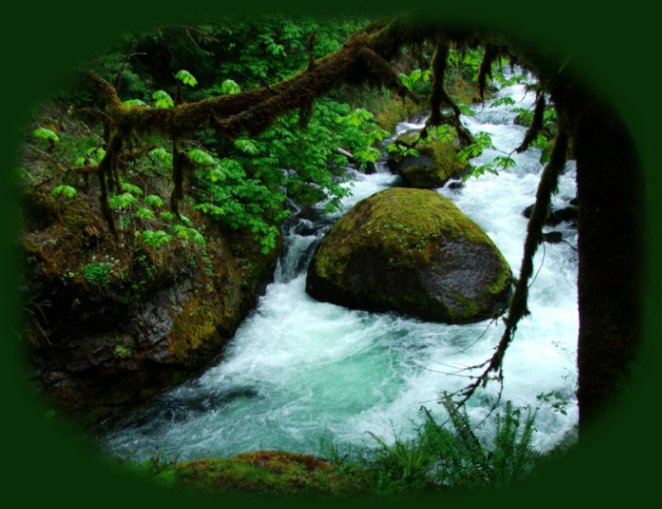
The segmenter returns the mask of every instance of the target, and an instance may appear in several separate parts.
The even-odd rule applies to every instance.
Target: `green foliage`
[[[423,71],[420,69],[413,69],[408,75],[400,72],[399,76],[401,83],[410,91],[421,97],[422,97],[430,93],[431,87],[430,83],[431,79],[431,70],[429,69]]]
[[[196,163],[200,165],[207,166],[216,166],[217,162],[212,155],[205,151],[200,149],[195,148],[188,151],[188,156]]]
[[[476,436],[466,414],[458,409],[449,397],[445,397],[443,404],[448,414],[452,428],[438,424],[427,409],[423,408],[425,419],[415,438],[408,440],[397,439],[392,446],[375,437],[379,447],[376,458],[370,467],[380,470],[382,484],[386,486],[393,484],[410,488],[423,486],[427,482],[449,487],[475,488],[480,486],[503,487],[520,480],[532,470],[539,455],[531,446],[536,413],[529,413],[523,418],[521,409],[515,409],[510,402],[506,403],[503,413],[497,415],[496,431],[492,445],[488,447],[483,445]]]
[[[476,83],[484,53],[483,48],[468,48],[463,51],[454,49],[449,50],[448,61],[449,67],[446,74],[447,79],[462,79],[467,81]]]
[[[60,140],[59,136],[52,130],[44,127],[40,127],[33,131],[32,135],[39,139],[47,140],[53,142],[59,142]]]
[[[52,189],[51,194],[52,197],[62,196],[68,198],[73,198],[78,193],[74,187],[67,185],[58,185]]]
[[[110,195],[108,201],[111,208],[116,210],[119,209],[129,209],[133,207],[138,204],[138,202],[135,196],[128,192],[120,194],[114,194]]]
[[[162,163],[167,166],[171,166],[173,161],[172,154],[164,149],[159,147],[152,150],[148,153],[149,157],[153,159]]]
[[[205,246],[206,243],[203,235],[195,228],[181,225],[174,225],[172,229],[174,235],[186,241],[191,241],[201,246]]]
[[[225,79],[221,84],[220,89],[220,93],[225,95],[226,94],[237,94],[241,92],[241,87],[234,81],[230,79]]]
[[[140,218],[150,220],[154,220],[157,218],[156,217],[153,211],[147,208],[139,207],[136,212],[135,215]]]
[[[121,182],[121,189],[124,191],[133,195],[141,196],[144,194],[142,190],[137,186],[133,184],[126,182]]]
[[[128,106],[136,106],[143,107],[147,106],[147,103],[139,99],[131,99],[129,100],[123,101],[123,105]]]
[[[472,166],[467,173],[463,176],[462,181],[465,182],[472,177],[476,178],[487,172],[498,176],[498,170],[503,169],[514,168],[516,165],[516,161],[509,156],[495,156],[491,162],[477,166]]]
[[[537,400],[542,403],[546,403],[550,405],[554,411],[559,413],[563,415],[567,415],[567,407],[569,403],[568,399],[561,394],[560,391],[552,391],[545,393],[541,393],[536,396]]]
[[[172,240],[172,236],[168,235],[165,231],[161,230],[144,230],[146,231],[139,232],[135,231],[137,237],[138,236],[146,246],[156,249],[158,249],[167,244]]]
[[[310,112],[292,112],[279,118],[260,136],[240,135],[232,141],[220,141],[203,131],[192,139],[181,142],[182,149],[196,165],[189,177],[194,193],[192,206],[230,228],[252,232],[263,253],[275,248],[281,222],[289,213],[288,200],[304,207],[322,202],[327,210],[337,209],[341,198],[349,194],[343,167],[348,160],[336,150],[341,147],[351,153],[361,168],[377,161],[380,155],[375,145],[388,134],[379,129],[371,112],[331,99],[321,99],[314,104]],[[151,104],[158,108],[173,108],[177,83],[196,88],[189,95],[197,100],[217,94],[231,94],[292,76],[307,65],[309,56],[308,43],[311,34],[315,33],[314,54],[318,58],[341,48],[348,36],[366,24],[368,20],[353,18],[318,20],[269,15],[247,18],[233,18],[196,25],[195,42],[182,28],[167,27],[128,37],[108,54],[94,62],[92,70],[108,81],[119,84],[118,91],[126,107],[139,107]],[[201,233],[163,209],[165,205],[160,184],[132,184],[134,176],[147,170],[158,178],[170,178],[174,155],[161,135],[155,135],[144,142],[158,146],[143,157],[127,160],[121,191],[109,194],[109,204],[115,215],[118,230],[137,232],[137,240],[154,248],[172,241],[201,245]],[[105,155],[102,145],[103,132],[99,123],[86,126],[85,135],[64,133],[53,154],[65,167],[98,165]],[[96,107],[96,98],[89,96],[89,90],[81,88],[75,92],[78,106]],[[429,73],[419,72],[409,78],[419,85],[429,80]],[[169,54],[168,63],[150,58],[154,54]],[[72,186],[56,191],[67,196]],[[163,232],[170,240],[159,234],[147,232]]]
[[[94,285],[100,286],[108,284],[110,281],[110,275],[112,267],[112,264],[108,262],[92,262],[83,267],[82,274],[86,281]]]
[[[197,79],[188,71],[184,69],[178,71],[175,76],[177,80],[181,81],[182,83],[191,87],[195,87],[198,83]]]
[[[491,138],[487,132],[479,132],[474,135],[474,143],[463,148],[458,152],[458,156],[462,162],[467,162],[469,159],[477,157],[482,154],[483,150],[488,149],[493,149],[495,148],[492,143]]]
[[[249,155],[256,155],[259,151],[257,147],[253,141],[247,138],[239,138],[234,141],[234,146],[242,152]]]
[[[120,359],[124,359],[130,357],[131,355],[131,350],[128,348],[122,345],[118,344],[119,345],[116,345],[113,351],[113,356]]]
[[[160,208],[164,206],[164,202],[160,196],[156,195],[147,195],[144,200],[145,204],[151,207],[158,208]]]
[[[490,105],[490,107],[496,107],[504,105],[515,105],[515,101],[510,97],[506,96],[497,99],[493,101]]]
[[[101,160],[105,157],[106,152],[103,148],[99,147],[92,147],[84,151],[84,156],[77,158],[75,162],[75,166],[81,166],[88,165],[97,166]]]
[[[152,94],[152,97],[155,101],[155,107],[165,109],[170,108],[174,106],[174,102],[172,98],[166,91],[162,90],[158,90]]]
[[[391,154],[396,154],[402,157],[419,157],[421,154],[415,149],[401,144],[391,143],[386,146],[387,151]]]

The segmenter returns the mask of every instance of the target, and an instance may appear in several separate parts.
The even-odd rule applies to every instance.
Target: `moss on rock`
[[[436,188],[441,187],[450,179],[459,177],[468,169],[468,164],[460,160],[457,153],[457,141],[442,141],[433,136],[424,141],[415,142],[421,131],[411,130],[399,136],[396,143],[412,146],[420,155],[404,156],[396,152],[390,155],[388,163],[390,168],[401,175],[404,181],[408,186],[420,188]]]
[[[168,476],[175,485],[199,490],[229,493],[243,492],[254,494],[314,494],[353,495],[368,492],[371,488],[371,481],[364,470],[351,465],[342,465],[329,462],[311,455],[291,453],[282,451],[259,451],[240,454],[234,457],[206,459],[177,464],[173,467],[174,475]]]
[[[451,202],[433,191],[403,188],[393,188],[376,194],[360,202],[333,226],[317,248],[309,268],[306,289],[315,298],[349,307],[374,311],[394,311],[428,320],[452,323],[463,323],[485,319],[504,309],[511,291],[512,274],[506,261],[486,234]]]

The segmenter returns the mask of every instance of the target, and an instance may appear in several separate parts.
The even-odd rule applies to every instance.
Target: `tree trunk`
[[[578,225],[579,239],[579,279],[578,283],[580,323],[578,345],[578,373],[579,428],[581,435],[604,407],[627,375],[638,349],[641,337],[641,287],[643,267],[642,245],[643,207],[643,186],[641,172],[633,143],[617,118],[605,105],[595,101],[586,105],[576,127],[575,136],[579,213]]]

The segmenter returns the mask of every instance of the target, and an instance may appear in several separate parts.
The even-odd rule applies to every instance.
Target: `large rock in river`
[[[464,323],[485,319],[504,309],[510,296],[512,276],[509,266],[494,244],[479,226],[461,212],[452,202],[433,191],[407,188],[391,188],[361,201],[336,223],[319,244],[308,271],[306,289],[309,294],[317,299],[353,308],[380,312],[393,311],[427,320],[451,323]]]

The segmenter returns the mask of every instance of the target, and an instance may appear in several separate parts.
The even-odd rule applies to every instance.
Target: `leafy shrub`
[[[112,264],[108,262],[94,262],[85,266],[82,270],[82,274],[86,281],[92,284],[100,286],[108,284],[110,281],[110,273],[112,268]]]

